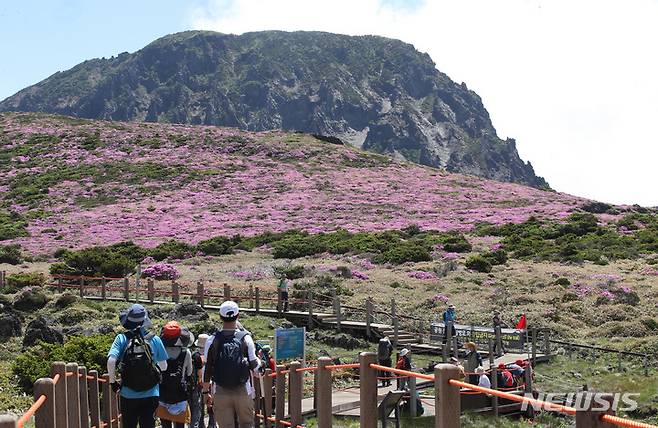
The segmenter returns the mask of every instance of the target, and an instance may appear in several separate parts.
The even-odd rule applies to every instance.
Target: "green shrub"
[[[292,259],[314,255],[320,253],[325,252],[329,249],[323,239],[318,235],[304,235],[300,236],[295,236],[276,241],[273,246],[273,254],[274,258],[287,258]]]
[[[492,265],[504,265],[507,261],[507,254],[503,249],[498,249],[498,250],[490,252],[483,253],[482,256]]]
[[[12,372],[18,378],[19,386],[27,393],[31,393],[34,381],[39,378],[49,376],[51,363],[56,361],[75,362],[84,366],[89,370],[97,370],[100,374],[106,371],[106,357],[114,337],[110,335],[96,335],[91,337],[80,336],[70,337],[63,345],[42,343],[19,355],[12,364]]]
[[[563,277],[560,277],[554,282],[558,285],[565,287],[571,285],[571,281],[567,278]]]
[[[7,276],[7,282],[5,287],[0,292],[9,293],[13,293],[24,287],[32,287],[30,286],[40,287],[44,285],[46,281],[46,277],[42,273],[36,272],[27,272],[23,273],[17,273],[11,274]]]
[[[21,252],[21,247],[15,244],[14,245],[0,246],[0,263],[6,263],[10,264],[15,265],[19,264],[23,262],[23,258]]]
[[[299,266],[279,267],[275,267],[274,270],[277,277],[285,276],[291,279],[299,279],[304,277],[305,270],[303,265],[297,265]]]
[[[478,272],[487,273],[491,272],[492,266],[488,259],[479,254],[468,257],[465,262],[465,266],[469,269],[474,270]]]
[[[7,240],[23,236],[28,236],[27,228],[27,223],[23,217],[19,214],[14,212],[7,212],[3,210],[0,210],[0,241]]]
[[[229,238],[219,236],[206,240],[200,241],[197,245],[197,249],[207,255],[218,255],[231,254],[232,252],[233,242]]]
[[[34,311],[42,308],[47,304],[48,298],[40,287],[25,287],[14,297],[13,306],[16,310],[27,311]]]
[[[50,266],[49,271],[51,275],[72,275],[76,274],[76,269],[73,268],[67,265],[66,263],[62,262],[58,262],[54,263]]]
[[[395,246],[383,253],[374,257],[373,260],[377,263],[385,263],[400,264],[408,262],[418,262],[431,260],[431,256],[428,248],[417,243],[405,241]]]
[[[149,255],[157,261],[161,261],[167,259],[183,259],[191,257],[195,254],[196,250],[194,246],[188,244],[177,240],[170,240],[160,244],[151,250],[149,251]]]
[[[57,308],[62,309],[68,307],[72,305],[77,301],[77,297],[75,295],[68,293],[64,293],[55,301],[55,305]]]
[[[136,264],[134,260],[132,260],[118,252],[113,251],[110,247],[93,247],[73,252],[68,252],[64,254],[64,260],[66,265],[71,269],[73,274],[78,275],[96,276],[100,275],[114,277],[122,277],[131,272]],[[63,266],[59,265],[54,269],[58,272],[66,270]]]

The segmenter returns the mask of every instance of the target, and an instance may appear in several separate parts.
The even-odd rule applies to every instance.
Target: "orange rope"
[[[53,378],[53,384],[56,385],[60,378],[60,374],[56,374]]]
[[[422,379],[434,381],[434,375],[428,375],[414,372],[405,370],[396,369],[389,367],[376,364],[370,364],[371,368],[379,370],[397,374],[405,376],[414,377]]]
[[[47,398],[45,395],[40,395],[37,399],[27,411],[18,419],[17,424],[17,428],[22,428],[25,424],[40,408],[45,402]]]
[[[318,367],[314,366],[313,367],[309,367],[301,368],[296,369],[296,372],[300,372],[313,371],[317,370]]]
[[[648,424],[619,417],[611,415],[602,415],[600,419],[604,422],[610,423],[615,425],[627,428],[656,428],[655,425]]]
[[[288,427],[292,427],[292,423],[284,420],[279,420],[277,421],[275,417],[267,417],[267,420],[274,422],[276,422],[280,424]],[[266,419],[265,418],[262,414],[258,413],[257,412],[256,416],[262,419]],[[303,426],[299,425],[298,425],[294,428],[304,428]]]
[[[341,369],[348,369],[359,368],[361,364],[357,363],[352,363],[354,364],[345,364],[333,365],[329,365],[325,366],[325,368],[330,370]]]
[[[506,399],[511,401],[523,403],[524,402],[549,410],[563,413],[574,416],[577,413],[575,408],[552,403],[516,395],[509,393],[490,389],[471,384],[454,379],[449,379],[448,383],[454,386],[484,393]]]

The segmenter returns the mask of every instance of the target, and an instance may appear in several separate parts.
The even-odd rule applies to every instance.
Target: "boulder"
[[[172,320],[193,322],[197,321],[201,321],[209,319],[209,315],[200,305],[192,303],[185,303],[176,305],[172,311],[168,313],[168,318]]]
[[[42,316],[39,316],[28,324],[23,340],[23,346],[27,347],[35,344],[39,341],[43,341],[49,343],[63,343],[63,334],[50,326],[53,322],[53,321]]]
[[[19,337],[22,333],[22,324],[23,320],[21,315],[12,310],[11,307],[6,306],[0,302],[0,339],[6,339],[12,337]]]
[[[351,335],[343,333],[329,333],[319,330],[315,330],[313,338],[316,340],[333,347],[339,347],[349,349],[364,348],[368,346],[367,342],[359,339]]]

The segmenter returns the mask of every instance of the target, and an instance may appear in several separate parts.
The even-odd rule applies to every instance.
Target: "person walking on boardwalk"
[[[502,338],[502,329],[507,327],[502,321],[500,317],[500,313],[498,310],[494,310],[492,322],[494,331],[494,340],[493,351],[495,355],[500,356],[504,355],[506,352]]]
[[[259,369],[261,364],[256,354],[256,349],[253,339],[248,331],[238,329],[236,324],[239,316],[239,306],[234,301],[225,301],[220,307],[220,317],[222,321],[222,329],[217,331],[207,340],[204,352],[206,360],[203,377],[203,393],[208,395],[212,399],[215,418],[220,428],[235,428],[235,414],[240,428],[252,428],[254,424],[254,389],[252,376],[260,377]],[[215,391],[211,397],[211,380]]]
[[[442,320],[444,324],[444,331],[443,344],[446,344],[448,336],[448,330],[450,327],[450,331],[453,338],[456,334],[456,330],[454,324],[457,319],[456,312],[454,304],[450,304],[446,310],[442,315]]]
[[[283,305],[283,311],[286,312],[288,311],[289,303],[289,288],[291,281],[287,274],[283,274],[279,282],[278,286],[278,290],[280,297],[281,304]]]
[[[465,358],[465,362],[464,367],[465,371],[468,375],[468,382],[472,384],[478,384],[478,376],[475,372],[475,368],[482,366],[482,358],[478,351],[475,343],[471,342],[467,342],[465,346],[467,351]]]
[[[193,365],[191,352],[187,348],[192,340],[191,334],[188,329],[183,329],[177,321],[169,321],[162,329],[160,336],[168,355],[167,370],[162,373],[163,378],[160,387],[159,405],[156,414],[160,419],[163,428],[171,428],[173,423],[176,428],[185,428],[185,423],[192,421],[188,401],[190,397],[190,383],[193,373]]]
[[[396,364],[396,369],[409,371],[412,369],[411,354],[411,350],[405,348],[400,351],[400,355],[398,360]],[[399,376],[398,389],[399,390],[408,389],[409,382],[408,377],[404,376]]]
[[[393,347],[390,340],[387,335],[379,340],[377,353],[379,365],[391,367],[392,361],[391,357],[393,351]],[[386,371],[380,371],[380,375],[379,375],[382,379],[382,386],[386,387],[391,385],[390,377],[391,373]]]
[[[157,336],[147,334],[147,329],[152,325],[145,308],[139,304],[134,304],[130,309],[120,312],[119,321],[125,331],[116,336],[108,353],[107,368],[110,383],[114,391],[120,391],[120,402],[122,417],[122,426],[126,428],[155,428],[155,412],[158,406],[159,392],[159,384],[161,380],[161,372],[167,369],[167,353],[161,339]],[[120,373],[120,383],[117,379],[117,368]]]

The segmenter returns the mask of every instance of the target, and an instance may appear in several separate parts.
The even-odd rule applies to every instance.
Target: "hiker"
[[[291,281],[287,274],[283,274],[281,278],[278,285],[278,290],[281,301],[283,305],[283,311],[286,312],[288,311],[289,297],[289,288]]]
[[[471,342],[467,342],[465,346],[467,351],[465,357],[465,361],[464,368],[466,373],[468,373],[468,382],[472,384],[478,384],[478,376],[475,372],[475,369],[480,366],[482,366],[482,358],[478,351],[475,343]]]
[[[500,317],[500,311],[495,310],[493,314],[493,318],[492,320],[494,332],[494,338],[493,351],[495,355],[500,356],[504,355],[506,352],[502,338],[502,329],[507,327],[502,321]],[[498,338],[501,338],[499,344]]]
[[[444,324],[444,331],[443,344],[446,344],[448,336],[448,329],[451,328],[451,333],[452,337],[456,337],[456,330],[454,324],[457,319],[455,309],[455,304],[450,304],[446,310],[442,315],[442,319]]]
[[[449,362],[454,365],[458,367],[459,371],[459,379],[464,379],[465,377],[465,370],[463,366],[460,362],[458,358],[453,356],[454,357],[450,357]]]
[[[238,330],[236,323],[239,316],[239,306],[234,301],[225,301],[220,307],[220,317],[222,321],[222,329],[215,332],[206,342],[204,353],[206,361],[203,376],[203,394],[207,394],[209,399],[212,400],[215,418],[221,428],[235,428],[235,414],[240,428],[250,428],[254,426],[254,388],[251,376],[259,377],[260,362],[256,355],[256,350],[254,342],[249,332],[245,330]],[[211,380],[214,386],[214,392],[211,397]]]
[[[272,372],[276,372],[276,363],[274,359],[271,354],[271,349],[270,345],[266,345],[260,346],[259,357],[265,368],[269,368]]]
[[[390,340],[387,335],[379,340],[377,354],[378,360],[378,364],[387,367],[391,367],[392,361],[391,357],[393,351],[393,347]],[[386,387],[391,385],[391,373],[386,371],[380,371],[379,374],[380,378],[382,378],[382,386]]]
[[[122,416],[122,426],[126,428],[155,428],[155,412],[158,406],[158,400],[160,393],[159,384],[161,380],[161,372],[167,369],[167,353],[161,339],[157,336],[147,334],[147,330],[151,325],[151,321],[145,308],[139,304],[135,304],[127,310],[120,313],[119,318],[120,323],[126,331],[117,335],[108,353],[107,368],[110,384],[115,392],[120,390],[120,405]],[[120,383],[116,378],[117,362],[121,362]]]
[[[190,380],[191,388],[191,393],[189,403],[191,414],[190,428],[205,428],[205,406],[203,400],[202,388],[203,370],[204,365],[203,352],[206,342],[209,336],[201,333],[193,344],[194,351],[191,355],[193,372]],[[212,418],[209,422],[209,427],[211,426]]]
[[[190,397],[190,380],[194,372],[191,352],[187,349],[193,339],[188,329],[183,329],[177,321],[168,321],[161,330],[160,337],[165,347],[168,356],[167,363],[167,369],[162,374],[162,380],[160,388],[159,406],[156,411],[156,415],[160,418],[162,428],[172,428],[172,422],[175,428],[185,428],[185,423],[189,423],[191,419],[191,413],[188,401]]]
[[[525,361],[518,359],[514,363],[510,363],[506,365],[507,368],[514,377],[518,386],[524,383],[525,369],[527,364]]]
[[[499,388],[512,388],[516,386],[516,383],[512,374],[507,368],[503,362],[498,365],[498,370],[497,379]]]
[[[477,385],[481,387],[490,388],[491,388],[491,383],[489,377],[485,374],[485,370],[484,367],[480,366],[475,369],[476,376],[477,375],[478,376],[478,380]]]
[[[396,364],[396,369],[410,371],[412,368],[410,349],[405,348],[400,351],[399,358]],[[408,389],[408,384],[409,380],[407,376],[400,376],[398,379],[398,390]]]

